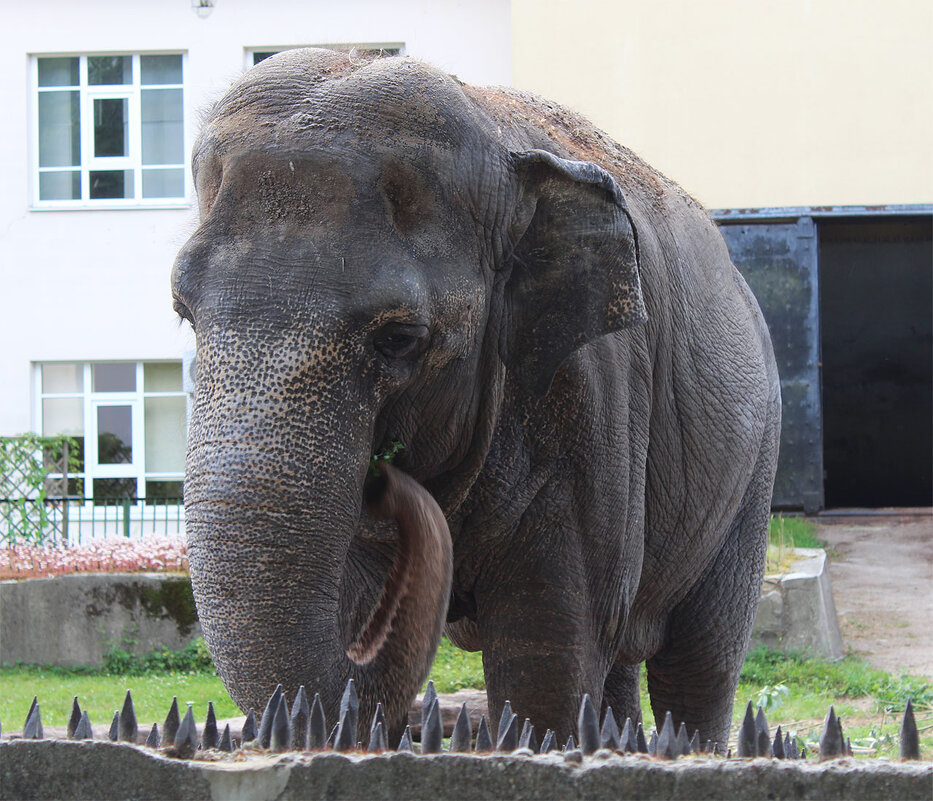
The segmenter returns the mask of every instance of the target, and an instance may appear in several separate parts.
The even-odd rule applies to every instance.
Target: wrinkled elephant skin
[[[443,629],[462,647],[482,649],[492,721],[508,698],[517,714],[567,737],[584,691],[623,720],[638,713],[638,664],[646,661],[652,707],[708,739],[726,742],[734,690],[757,606],[780,423],[779,385],[769,336],[758,307],[706,213],[684,192],[583,120],[558,106],[513,90],[473,88],[410,58],[389,58],[361,64],[327,50],[280,53],[247,72],[209,114],[193,155],[201,223],[179,254],[172,276],[175,307],[195,328],[198,378],[190,423],[185,494],[192,581],[206,641],[231,695],[242,708],[260,707],[276,683],[320,692],[332,722],[346,678],[357,680],[363,726],[380,699],[397,738],[408,704],[426,677]],[[395,465],[374,483],[366,480],[371,455],[397,440],[406,446]]]

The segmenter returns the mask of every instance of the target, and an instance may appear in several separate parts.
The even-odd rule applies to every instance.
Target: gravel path
[[[896,674],[903,672],[925,675],[933,679],[933,533],[933,511],[926,509],[909,514],[855,517],[851,516],[823,516],[818,519],[818,536],[828,543],[830,576],[841,631],[846,648],[874,666]]]

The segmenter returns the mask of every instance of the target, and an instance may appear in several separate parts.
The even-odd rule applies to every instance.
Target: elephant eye
[[[385,326],[377,332],[374,338],[374,346],[381,354],[390,359],[411,359],[420,355],[426,348],[429,338],[428,326],[393,323]]]

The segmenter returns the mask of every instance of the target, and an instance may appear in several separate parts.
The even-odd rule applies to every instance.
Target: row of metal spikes
[[[165,749],[169,755],[189,759],[201,748],[230,752],[239,747],[261,748],[273,751],[364,750],[358,738],[359,699],[352,678],[347,684],[341,702],[339,720],[328,736],[323,706],[317,693],[309,705],[305,688],[300,686],[290,710],[281,684],[274,690],[258,722],[253,708],[248,711],[239,742],[232,737],[229,724],[219,733],[213,703],[209,703],[205,725],[199,737],[190,703],[183,718],[179,714],[178,702],[175,696],[161,730],[154,722],[145,742],[146,746]],[[474,739],[466,703],[461,706],[449,744],[449,752],[470,753],[513,752],[520,749],[541,754],[557,750],[589,756],[601,748],[623,753],[642,753],[669,760],[695,753],[716,753],[719,745],[710,741],[700,745],[697,731],[689,738],[684,722],[676,729],[669,711],[660,730],[646,739],[641,722],[634,723],[627,717],[621,732],[609,706],[601,724],[591,697],[586,693],[581,703],[577,724],[578,744],[572,734],[561,749],[554,732],[548,728],[539,746],[534,727],[527,717],[521,729],[507,700],[500,718],[497,739],[494,743],[484,714]],[[750,701],[738,734],[737,756],[806,759],[806,752],[778,726],[772,739],[764,712],[759,705],[756,715]],[[422,703],[421,754],[442,753],[443,730],[439,702],[433,683],[429,682]],[[850,743],[843,733],[841,720],[830,706],[820,739],[820,760],[853,755]],[[115,711],[108,733],[108,740],[139,743],[139,730],[131,693],[127,691],[122,710]],[[912,706],[908,699],[900,732],[900,758],[919,759],[919,737]],[[388,752],[387,726],[382,703],[377,704],[365,751]],[[95,739],[87,711],[82,711],[75,696],[67,728],[69,740]],[[23,739],[44,739],[39,699],[34,698],[23,728]],[[414,752],[410,726],[406,726],[396,750]]]

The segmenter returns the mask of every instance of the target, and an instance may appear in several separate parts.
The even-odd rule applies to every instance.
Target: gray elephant
[[[382,700],[394,738],[432,662],[443,629],[463,648],[482,650],[492,721],[508,698],[516,713],[567,737],[584,692],[621,719],[639,714],[638,667],[645,660],[652,708],[719,744],[727,741],[734,691],[757,607],[780,428],[779,383],[768,332],[759,309],[707,213],[683,191],[572,112],[519,91],[472,87],[410,58],[380,59],[361,65],[331,51],[308,49],[279,54],[246,73],[212,109],[192,156],[201,222],[177,258],[171,281],[176,309],[196,331],[198,380],[190,423],[185,493],[190,569],[201,624],[220,675],[240,708],[260,707],[276,684],[320,692],[331,721],[348,677],[358,683],[363,723]],[[396,467],[367,482],[371,455],[396,441],[405,445]]]

